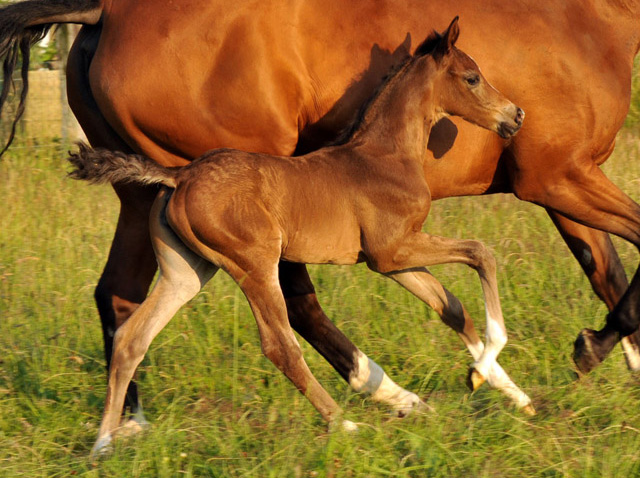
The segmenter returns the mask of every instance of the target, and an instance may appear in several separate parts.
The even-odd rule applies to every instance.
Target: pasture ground
[[[110,188],[67,180],[64,147],[33,149],[16,146],[0,162],[0,196],[4,204],[0,216],[0,477],[425,477],[640,477],[640,378],[627,371],[620,347],[594,374],[577,381],[571,360],[572,343],[581,327],[601,327],[606,311],[542,209],[505,196],[440,200],[435,204],[426,228],[433,233],[484,240],[498,259],[501,294],[510,340],[499,361],[533,399],[539,414],[531,419],[513,409],[504,397],[486,387],[471,395],[464,384],[470,357],[454,333],[441,324],[437,316],[395,283],[370,273],[365,267],[310,267],[322,306],[338,326],[403,386],[422,395],[436,412],[404,419],[391,418],[387,410],[348,390],[346,384],[307,344],[303,345],[310,368],[345,410],[347,418],[362,424],[358,433],[330,432],[312,407],[262,355],[253,318],[238,288],[222,272],[180,312],[154,342],[139,371],[139,384],[151,429],[142,435],[118,442],[112,455],[93,463],[87,457],[97,433],[106,389],[101,331],[92,295],[107,254],[117,215],[117,200]],[[620,187],[640,202],[640,139],[626,132],[605,169]],[[458,264],[432,268],[436,276],[463,300],[483,331],[483,303],[476,273]],[[637,251],[616,239],[629,275],[638,263]]]

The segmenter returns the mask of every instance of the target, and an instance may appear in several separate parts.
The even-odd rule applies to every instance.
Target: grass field
[[[118,442],[112,455],[95,463],[86,458],[96,436],[105,394],[105,375],[100,326],[92,295],[107,253],[117,214],[117,201],[110,189],[67,180],[62,149],[42,148],[35,153],[16,147],[0,161],[0,195],[5,203],[0,219],[0,477],[88,476],[93,477],[387,477],[640,477],[640,379],[627,371],[620,348],[592,375],[576,381],[570,358],[573,340],[581,327],[601,326],[606,312],[543,211],[510,196],[452,199],[436,202],[427,225],[430,232],[484,240],[497,255],[502,302],[511,339],[500,358],[504,368],[532,397],[539,413],[531,419],[512,408],[503,396],[485,387],[471,395],[463,384],[470,358],[457,338],[430,310],[394,283],[369,273],[365,267],[311,267],[321,303],[330,317],[400,384],[426,398],[436,412],[402,419],[391,418],[387,410],[348,390],[337,374],[305,343],[304,350],[311,369],[345,410],[347,418],[362,424],[358,433],[330,432],[312,407],[261,354],[253,318],[238,288],[221,273],[159,334],[140,370],[139,383],[151,429],[142,435]],[[640,201],[640,140],[626,134],[605,169],[620,187]],[[466,267],[454,265],[432,268],[437,277],[461,298],[483,330],[483,307],[478,278]],[[615,240],[629,274],[639,261],[635,249]]]

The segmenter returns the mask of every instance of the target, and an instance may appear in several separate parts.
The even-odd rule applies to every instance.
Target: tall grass
[[[640,57],[636,57],[634,64],[634,73],[632,77],[632,93],[629,112],[626,119],[626,127],[638,127],[640,124]]]
[[[118,441],[112,455],[94,463],[86,458],[97,432],[106,390],[101,332],[91,293],[107,256],[117,214],[117,201],[111,190],[66,179],[63,148],[41,149],[29,155],[17,147],[0,161],[0,196],[5,200],[0,220],[0,477],[90,476],[101,477],[302,477],[417,476],[444,477],[616,477],[640,475],[639,378],[628,373],[619,349],[592,375],[577,381],[570,360],[571,344],[581,327],[601,326],[606,312],[543,211],[508,196],[448,199],[435,203],[427,227],[432,233],[482,239],[494,250],[499,264],[501,295],[510,338],[500,362],[533,398],[539,414],[531,419],[514,410],[500,394],[486,387],[471,395],[463,384],[470,358],[457,338],[428,308],[396,285],[367,271],[365,267],[311,267],[322,305],[338,326],[402,385],[420,394],[437,410],[433,413],[401,420],[391,417],[387,410],[354,393],[308,345],[302,344],[311,369],[346,411],[346,417],[362,424],[358,433],[329,432],[313,408],[261,354],[253,319],[245,300],[228,278],[220,273],[158,336],[140,369],[139,384],[151,429],[142,435]],[[604,169],[620,187],[640,201],[639,140],[626,135]],[[464,301],[482,329],[483,307],[479,282],[472,271],[456,265],[432,268],[437,277]],[[636,251],[616,239],[623,262],[631,274],[638,262]]]

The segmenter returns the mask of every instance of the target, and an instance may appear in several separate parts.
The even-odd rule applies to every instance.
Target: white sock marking
[[[357,363],[357,369],[351,372],[349,382],[353,389],[358,392],[369,394],[374,401],[385,403],[390,405],[395,409],[404,412],[409,412],[418,406],[422,403],[417,395],[404,389],[391,380],[381,367],[359,350],[353,360]]]

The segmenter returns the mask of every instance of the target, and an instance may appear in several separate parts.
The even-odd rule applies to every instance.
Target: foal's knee
[[[474,269],[487,271],[489,273],[494,273],[497,267],[495,257],[487,247],[480,241],[472,240],[468,241],[469,247],[469,252],[470,264]]]

